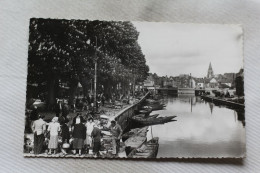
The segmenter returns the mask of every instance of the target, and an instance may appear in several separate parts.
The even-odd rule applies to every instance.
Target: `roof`
[[[206,83],[210,83],[211,79],[215,78],[213,77],[209,78],[205,78],[204,81]]]
[[[213,78],[208,82],[213,83],[218,83],[218,81],[214,78]]]
[[[235,78],[235,73],[224,73],[225,78],[231,79]]]
[[[196,83],[204,83],[205,80],[202,78],[192,78],[194,79]]]

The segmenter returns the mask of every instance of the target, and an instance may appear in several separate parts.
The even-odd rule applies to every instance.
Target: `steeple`
[[[209,78],[214,77],[213,68],[212,70],[211,62],[210,62],[208,70],[207,78]]]

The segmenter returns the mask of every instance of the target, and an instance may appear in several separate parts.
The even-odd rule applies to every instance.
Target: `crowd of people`
[[[87,96],[82,98],[78,98],[74,99],[72,104],[69,106],[67,102],[63,99],[58,99],[57,97],[55,108],[54,107],[56,115],[57,116],[59,117],[60,114],[68,114],[69,112],[69,110],[76,112],[77,110],[82,111],[87,110],[94,113],[94,107],[96,107],[98,109],[101,105],[104,106],[105,102],[105,97],[103,93],[99,94],[98,93],[96,103],[95,105],[94,96],[92,95],[87,95]]]
[[[80,112],[76,116],[70,121],[69,121],[61,115],[60,117],[53,117],[51,123],[46,123],[44,120],[44,116],[39,115],[37,120],[33,121],[32,125],[32,129],[34,136],[34,146],[33,150],[35,155],[42,154],[47,148],[49,155],[54,154],[60,153],[64,156],[68,154],[68,153],[81,156],[83,154],[89,154],[89,150],[92,149],[94,157],[100,156],[101,143],[102,137],[102,130],[111,132],[112,147],[113,148],[112,155],[117,156],[119,151],[120,141],[123,132],[119,124],[115,123],[117,122],[112,119],[110,127],[103,126],[99,120],[94,121],[93,117],[89,117],[86,122]]]
[[[91,95],[81,98],[76,98],[73,104],[69,105],[65,99],[57,99],[53,110],[55,113],[54,118],[52,114],[52,120],[48,115],[45,119],[44,115],[40,115],[37,106],[33,106],[32,110],[26,111],[26,118],[25,133],[29,134],[33,133],[32,147],[34,155],[40,154],[44,152],[51,155],[59,153],[63,155],[72,154],[77,154],[79,155],[93,153],[94,156],[99,156],[102,145],[102,131],[110,131],[112,141],[113,155],[118,155],[122,130],[119,124],[112,120],[110,127],[104,126],[97,114],[94,109],[105,105],[105,98],[102,93],[97,95],[96,105],[94,105],[94,97]],[[107,101],[113,104],[117,100],[124,100],[129,103],[130,98],[118,93],[112,94],[112,98]],[[76,113],[76,116],[72,119],[72,115]]]

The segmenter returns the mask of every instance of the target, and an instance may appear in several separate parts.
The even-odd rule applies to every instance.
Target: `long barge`
[[[233,108],[235,108],[244,109],[245,107],[245,105],[243,104],[238,103],[229,101],[227,100],[219,99],[215,97],[206,96],[202,95],[201,98],[205,100],[205,101],[212,102],[217,104],[229,106]]]

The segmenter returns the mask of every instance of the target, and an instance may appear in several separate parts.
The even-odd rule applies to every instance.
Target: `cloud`
[[[147,63],[150,67],[151,72],[161,75],[177,75],[185,73],[191,73],[198,77],[203,77],[206,75],[209,64],[211,62],[215,73],[236,72],[243,66],[242,39],[242,30],[240,26],[234,25],[228,25],[190,24],[166,23],[146,22],[132,22],[140,33],[138,41],[145,55],[146,55]]]

